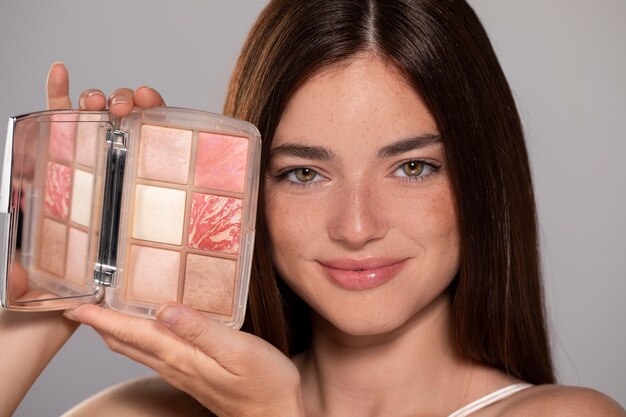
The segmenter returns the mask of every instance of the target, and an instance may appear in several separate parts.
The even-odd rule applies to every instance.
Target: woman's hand
[[[228,328],[209,319],[196,311],[181,305],[166,305],[159,312],[157,321],[134,317],[93,305],[83,305],[65,312],[65,317],[91,326],[100,334],[111,349],[154,369],[169,383],[193,396],[201,403],[219,416],[293,416],[304,415],[301,397],[299,372],[290,360],[275,348],[258,337]],[[102,91],[97,89],[86,90],[80,95],[78,107],[82,110],[99,111],[106,110],[119,117],[127,116],[134,107],[151,108],[165,105],[161,95],[153,89],[144,86],[136,89],[121,88],[113,91],[108,99]],[[68,71],[62,63],[54,63],[50,69],[47,84],[48,109],[71,109]]]
[[[165,102],[159,93],[155,90],[145,85],[134,90],[127,88],[120,88],[113,91],[107,100],[106,96],[101,90],[95,89],[89,89],[82,92],[79,99],[79,109],[83,110],[98,111],[104,110],[108,107],[109,111],[113,114],[119,117],[123,117],[127,115],[132,111],[133,107],[138,107],[147,108],[165,106]],[[66,68],[61,62],[55,62],[49,70],[46,88],[47,94],[47,102],[49,110],[68,109],[72,108],[69,93],[69,76]]]
[[[152,368],[172,385],[188,393],[219,416],[294,416],[304,415],[300,387],[300,377],[297,368],[285,355],[263,340],[255,336],[228,328],[183,305],[172,304],[163,306],[159,311],[156,321],[134,317],[92,305],[84,305],[65,313],[66,317],[91,326],[100,334],[111,349]]]

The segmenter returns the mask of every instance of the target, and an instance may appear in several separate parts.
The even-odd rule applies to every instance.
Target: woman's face
[[[322,317],[342,332],[354,335],[374,335],[394,330],[421,311],[444,292],[458,270],[459,254],[458,228],[450,184],[446,169],[443,145],[439,142],[436,123],[419,96],[392,67],[376,57],[368,55],[323,72],[309,80],[296,91],[286,108],[275,133],[265,185],[266,213],[272,246],[272,256],[278,272],[291,288]]]

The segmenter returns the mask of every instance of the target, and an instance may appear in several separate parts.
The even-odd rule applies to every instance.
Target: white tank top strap
[[[492,404],[508,397],[518,392],[533,386],[532,384],[526,383],[517,383],[501,388],[465,406],[451,414],[447,417],[465,417]]]

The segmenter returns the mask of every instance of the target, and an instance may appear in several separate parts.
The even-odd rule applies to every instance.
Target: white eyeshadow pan
[[[74,172],[74,176],[72,196],[71,213],[70,218],[72,222],[88,227],[90,218],[92,202],[93,186],[93,174],[77,169]]]
[[[175,245],[182,245],[183,226],[185,218],[185,209],[186,191],[173,189],[138,184],[136,188],[134,214],[133,219],[132,238]]]

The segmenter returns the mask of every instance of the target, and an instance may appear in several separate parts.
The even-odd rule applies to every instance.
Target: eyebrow
[[[334,160],[336,157],[332,151],[320,146],[313,146],[287,143],[283,145],[278,146],[271,151],[270,158],[273,158],[280,155],[291,156],[307,159],[326,161]]]
[[[377,153],[378,158],[386,158],[398,155],[410,151],[423,148],[435,143],[439,143],[441,139],[440,135],[436,134],[425,134],[414,137],[398,141],[380,148]]]
[[[281,155],[313,160],[328,161],[336,160],[336,155],[330,150],[324,147],[290,143],[287,143],[276,147],[270,151],[270,159]],[[380,148],[377,153],[377,157],[381,159],[398,155],[409,151],[423,148],[435,143],[440,142],[440,135],[436,134],[424,134],[411,138],[398,141]]]

